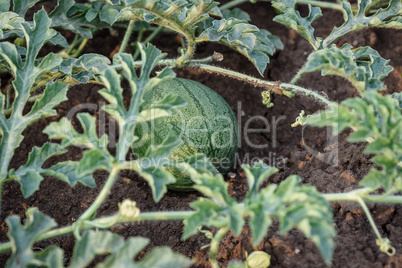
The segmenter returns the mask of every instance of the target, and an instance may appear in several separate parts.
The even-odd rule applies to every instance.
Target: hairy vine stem
[[[136,20],[130,20],[129,25],[126,31],[122,42],[120,47],[119,52],[120,53],[124,52],[127,46],[129,40],[134,29],[135,21]]]
[[[111,188],[113,185],[115,181],[120,170],[120,169],[121,168],[113,166],[108,177],[105,184],[92,205],[82,214],[78,220],[79,221],[83,221],[88,219],[94,215],[109,193]]]
[[[220,67],[203,64],[190,64],[189,67],[199,69],[210,73],[224,75],[242,81],[252,84],[256,87],[260,87],[267,88],[273,92],[278,94],[285,95],[291,98],[294,94],[298,94],[308,96],[326,105],[330,105],[332,102],[320,94],[311,90],[300,87],[292,84],[269,81],[264,80],[230,70],[225,69]]]

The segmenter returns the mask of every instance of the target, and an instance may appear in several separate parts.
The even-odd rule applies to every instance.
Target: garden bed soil
[[[239,163],[248,163],[261,157],[269,164],[276,164],[281,170],[267,180],[266,184],[279,183],[289,175],[296,174],[303,178],[302,183],[309,183],[323,193],[332,193],[349,191],[358,187],[358,183],[371,167],[370,156],[362,154],[366,144],[352,144],[345,141],[351,131],[346,131],[337,137],[336,142],[328,142],[327,129],[307,127],[290,127],[302,109],[309,115],[323,106],[301,95],[290,99],[279,95],[274,96],[275,107],[268,109],[261,102],[261,89],[233,79],[204,73],[193,69],[176,69],[177,76],[196,80],[217,91],[230,105],[238,119],[242,130],[251,117],[260,116],[251,121],[249,128],[266,129],[260,133],[248,133],[247,138],[254,144],[269,146],[265,148],[257,149],[247,145],[243,131],[236,164],[225,177],[229,185],[229,193],[238,200],[242,200],[247,192],[247,181]],[[389,238],[397,253],[392,258],[380,252],[375,242],[376,238],[362,209],[356,203],[338,202],[332,204],[336,233],[336,246],[333,258],[333,267],[400,267],[402,263],[402,205],[368,205],[382,236]],[[22,197],[19,185],[15,182],[6,182],[3,189],[0,228],[0,241],[8,241],[6,234],[8,228],[4,220],[7,216],[15,214],[23,218],[28,207],[35,207],[55,219],[59,226],[72,224],[94,200],[107,178],[107,172],[95,172],[97,187],[93,189],[79,185],[71,188],[63,182],[47,177],[41,184],[40,190],[27,199]],[[274,55],[265,73],[265,79],[276,81],[289,81],[305,61],[312,49],[308,43],[292,31],[272,21],[275,13],[268,3],[248,4],[239,6],[251,15],[252,23],[280,37],[286,47]],[[151,247],[166,245],[176,251],[196,260],[194,267],[208,267],[208,249],[200,249],[210,241],[202,234],[196,235],[185,241],[181,240],[183,226],[181,221],[154,221],[116,225],[111,230],[125,237],[141,236],[150,238],[150,244],[137,258],[142,258]],[[99,217],[114,214],[118,209],[118,203],[127,198],[136,201],[142,211],[189,210],[189,203],[201,196],[195,192],[168,192],[159,203],[154,203],[148,183],[133,172],[121,172],[110,194],[98,211]],[[257,248],[271,255],[271,267],[325,267],[324,263],[316,247],[298,231],[294,230],[283,236],[278,235],[278,223],[275,222],[264,239]],[[355,46],[371,46],[390,62],[395,69],[384,81],[387,86],[387,92],[397,92],[402,90],[402,43],[402,32],[388,29],[364,29],[351,34],[339,40],[338,45],[347,42]],[[25,163],[33,146],[42,146],[49,138],[41,132],[50,122],[58,120],[77,104],[92,103],[101,105],[106,101],[96,92],[103,87],[96,85],[76,85],[69,90],[68,99],[56,108],[58,112],[57,116],[39,121],[27,128],[23,134],[25,138],[13,157],[11,168],[16,168]],[[324,92],[332,100],[340,101],[356,95],[356,90],[345,80],[335,76],[321,77],[319,73],[305,74],[298,84],[305,87]],[[211,55],[215,51],[222,53],[225,60],[213,64],[258,77],[256,69],[243,56],[224,46],[207,43],[197,47],[196,57],[202,58]],[[245,254],[252,251],[250,230],[246,226],[239,238],[230,233],[225,236],[220,245],[218,259],[220,265],[226,266],[229,260],[245,259]],[[116,51],[124,33],[119,30],[119,36],[112,36],[107,29],[99,32],[88,43],[84,52],[99,53],[109,57]],[[330,10],[323,10],[324,17],[315,22],[316,36],[327,36],[334,25],[339,26],[343,21],[341,12]],[[174,34],[162,33],[152,43],[172,57],[177,57],[178,39]],[[75,239],[70,235],[36,243],[34,247],[39,250],[50,244],[55,244],[64,250],[67,263],[72,254]],[[51,165],[59,161],[80,159],[83,150],[70,147],[66,154],[52,158],[44,164]],[[4,265],[10,254],[2,254],[0,258],[0,266]],[[339,161],[337,166],[328,164],[330,159]],[[94,110],[94,116],[101,117],[100,110]],[[304,5],[301,13],[306,15],[307,9]],[[9,77],[2,77],[3,85]],[[316,157],[312,152],[321,152]],[[109,131],[106,123],[105,131]]]

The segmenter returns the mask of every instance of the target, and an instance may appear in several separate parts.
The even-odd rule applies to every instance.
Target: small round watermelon
[[[161,144],[163,140],[172,135],[180,139],[181,144],[168,155],[170,160],[180,160],[198,153],[203,153],[217,169],[220,173],[225,174],[233,164],[238,146],[238,125],[237,120],[232,110],[223,98],[213,90],[198,82],[187,79],[176,78],[162,83],[148,91],[144,95],[140,110],[150,108],[152,104],[160,101],[170,94],[177,95],[183,98],[188,104],[184,106],[178,106],[173,109],[172,115],[155,119],[147,123],[146,126],[138,124],[135,129],[135,134],[139,139],[133,148],[133,153],[139,157],[143,157],[149,146]],[[187,191],[192,190],[193,181],[185,175],[176,173],[172,171],[176,178],[176,183],[168,185],[170,190]]]

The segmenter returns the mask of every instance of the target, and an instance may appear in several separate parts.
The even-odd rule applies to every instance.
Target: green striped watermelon
[[[169,160],[181,160],[186,157],[199,153],[204,153],[207,157],[214,165],[220,173],[225,174],[233,164],[238,145],[238,127],[237,120],[233,112],[227,103],[218,93],[198,82],[186,79],[176,78],[158,85],[144,94],[141,109],[149,108],[151,104],[159,101],[169,94],[173,94],[181,96],[187,103],[187,105],[177,107],[170,116],[160,118],[148,123],[146,128],[139,125],[136,126],[135,135],[140,138],[137,147],[133,147],[133,152],[140,157],[144,155],[147,149],[151,144],[158,145],[169,135],[173,135],[181,139],[183,143],[169,154]],[[177,180],[175,184],[167,185],[170,190],[192,190],[193,183],[191,179],[182,174],[174,174]]]

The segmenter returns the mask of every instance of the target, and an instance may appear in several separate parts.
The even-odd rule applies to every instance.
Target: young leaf
[[[126,240],[124,244],[116,250],[102,263],[98,265],[99,268],[116,267],[129,267],[133,266],[133,260],[135,256],[141,252],[141,250],[145,248],[149,243],[149,239],[141,237],[131,237]]]
[[[345,22],[339,27],[335,27],[328,37],[323,40],[323,47],[325,48],[331,45],[335,41],[342,36],[353,31],[361,29],[365,27],[388,27],[400,29],[402,28],[402,16],[401,18],[402,2],[399,0],[390,0],[388,7],[384,9],[380,8],[376,13],[372,15],[367,17],[365,14],[370,5],[371,0],[358,0],[358,11],[356,15],[353,15],[352,9],[350,3],[345,1],[342,4]]]
[[[203,173],[191,179],[196,183],[193,187],[212,200],[202,198],[197,201],[191,203],[190,206],[196,209],[196,212],[191,217],[184,221],[185,228],[184,226],[183,240],[193,234],[202,226],[210,226],[221,227],[226,226],[230,228],[235,234],[240,235],[244,224],[243,214],[244,210],[242,205],[237,203],[229,194],[227,190],[227,184],[223,179],[222,174],[213,175],[209,173]]]
[[[58,122],[52,122],[42,131],[47,134],[50,139],[62,139],[62,146],[65,147],[73,145],[78,146],[82,146],[90,149],[89,151],[85,151],[79,163],[77,170],[77,175],[80,177],[84,177],[89,174],[98,169],[110,170],[114,158],[112,157],[107,149],[108,141],[108,136],[104,133],[99,139],[97,134],[96,127],[95,118],[86,113],[79,113],[77,117],[81,124],[83,129],[83,133],[77,132],[69,121],[64,117]]]
[[[168,247],[156,247],[141,260],[137,263],[135,263],[135,267],[145,268],[150,267],[175,267],[179,268],[190,267],[193,263],[193,261],[185,257],[180,254],[174,252]]]
[[[153,145],[149,146],[147,150],[142,158],[138,159],[137,165],[133,167],[134,170],[145,179],[146,179],[152,190],[153,196],[155,201],[158,202],[163,196],[167,191],[166,185],[173,183],[177,180],[175,178],[169,170],[165,167],[168,166],[170,161],[169,156],[172,150],[178,146],[181,142],[177,138],[172,136],[168,136],[161,144],[155,146]]]
[[[314,29],[311,24],[317,19],[322,16],[321,8],[317,7],[313,7],[310,5],[308,5],[309,9],[309,13],[307,17],[303,18],[298,11],[294,7],[297,1],[293,0],[287,0],[283,1],[273,1],[272,6],[282,12],[283,14],[274,17],[273,21],[280,23],[296,31],[308,41],[313,47],[316,51],[320,46],[320,41],[314,37]]]
[[[86,147],[90,149],[99,149],[107,147],[108,140],[106,134],[103,134],[101,138],[98,138],[96,127],[95,118],[87,113],[78,113],[77,117],[81,124],[83,129],[83,133],[77,132],[68,119],[64,117],[58,122],[53,122],[46,127],[43,131],[45,133],[49,136],[50,139],[61,139],[63,147],[72,146],[82,146]]]
[[[255,247],[266,234],[273,218],[279,219],[281,235],[293,228],[298,228],[317,245],[326,263],[330,263],[334,247],[333,240],[335,233],[332,223],[332,212],[330,206],[323,196],[316,191],[311,185],[298,186],[300,178],[294,175],[289,177],[279,185],[269,185],[258,192],[258,186],[270,175],[277,171],[260,162],[253,167],[244,165],[249,183],[249,191],[243,203],[238,203],[227,193],[227,185],[220,174],[214,176],[209,173],[192,173],[192,178],[196,184],[194,187],[208,198],[200,198],[189,205],[197,211],[184,221],[184,227],[183,240],[194,234],[201,226],[213,226],[218,228],[227,227],[239,235],[244,224],[244,215],[250,216],[249,224],[251,229]]]
[[[221,223],[215,219],[217,219],[219,215],[219,212],[221,209],[220,205],[211,200],[206,198],[201,197],[189,205],[197,211],[187,219],[184,222],[183,240],[187,239],[191,236],[196,234],[201,226],[216,226]],[[217,226],[220,227],[222,226]]]
[[[388,65],[389,61],[382,58],[377,51],[368,47],[362,47],[355,49],[351,49],[351,45],[346,44],[340,48],[338,48],[334,45],[328,48],[318,50],[310,54],[304,67],[303,72],[311,72],[321,70],[321,75],[337,75],[343,77],[349,81],[361,92],[368,91],[381,90],[385,89],[385,85],[381,80],[387,76],[393,69],[392,67]]]
[[[114,24],[119,16],[120,10],[123,9],[119,6],[113,6],[108,4],[104,4],[99,15],[100,20],[107,23],[107,24],[112,25]]]
[[[217,175],[219,173],[218,172],[215,167],[207,158],[204,154],[195,154],[185,158],[181,161],[175,161],[170,167],[177,169],[178,172],[186,174],[190,177],[194,177],[198,175],[198,173],[209,173],[213,175]]]
[[[77,183],[80,183],[84,185],[92,188],[96,187],[96,184],[92,174],[82,176],[78,175],[78,168],[80,163],[75,161],[67,161],[63,162],[60,162],[50,167],[43,171],[43,175],[51,176],[61,180],[67,183],[71,186],[73,186]]]
[[[155,202],[159,202],[164,195],[167,191],[166,185],[176,182],[176,178],[165,168],[163,166],[159,166],[159,163],[153,164],[155,163],[150,163],[150,166],[145,166],[140,169],[133,169],[147,181],[152,190],[153,197]]]
[[[111,253],[119,250],[124,244],[124,239],[117,234],[115,234],[109,231],[95,231],[91,230],[85,232],[82,236],[80,240],[78,240],[74,247],[73,255],[72,260],[70,267],[87,267],[97,255],[101,255]]]
[[[220,16],[222,16],[219,10],[215,8],[219,3],[212,0],[206,0],[193,2],[178,0],[169,1],[167,0],[163,0],[159,2],[153,2],[138,0],[123,0],[123,1],[127,7],[120,12],[120,16],[123,18],[130,16],[130,19],[136,19],[160,25],[170,29],[174,31],[182,33],[186,36],[194,36],[197,24],[206,19],[209,18],[209,13]]]
[[[63,60],[59,66],[51,71],[50,75],[58,74],[59,79],[67,83],[71,83],[72,79],[78,83],[87,83],[91,80],[93,81],[97,81],[103,72],[107,69],[111,62],[108,58],[102,55],[91,53],[81,55],[78,59],[72,58],[63,59]]]
[[[52,156],[66,152],[63,147],[57,144],[50,143],[46,143],[43,147],[39,148],[35,146],[29,155],[28,160],[26,164],[18,168],[15,172],[11,172],[13,176],[15,176],[17,181],[20,183],[22,192],[24,197],[28,197],[32,194],[39,189],[39,185],[43,178],[41,174],[46,170],[41,167],[45,161]]]
[[[329,264],[331,261],[333,252],[335,245],[333,239],[335,236],[335,231],[332,225],[332,212],[331,207],[322,195],[318,193],[314,187],[308,185],[298,186],[296,185],[301,179],[294,175],[287,178],[284,182],[280,184],[276,192],[278,194],[277,198],[282,198],[281,208],[278,209],[278,216],[280,223],[280,233],[283,234],[292,228],[295,227],[304,233],[306,237],[312,240],[318,248],[326,263]]]
[[[51,218],[42,213],[36,208],[29,208],[26,213],[27,220],[24,226],[20,224],[20,219],[17,215],[13,215],[6,218],[6,222],[9,228],[7,235],[11,241],[12,247],[12,256],[7,260],[6,267],[21,267],[36,266],[59,267],[64,267],[62,261],[63,252],[61,249],[54,246],[50,246],[40,253],[36,253],[32,250],[32,246],[39,236],[57,226],[56,222]]]
[[[148,105],[141,105],[141,109],[140,116],[137,121],[138,123],[142,122],[151,121],[161,117],[163,117],[171,115],[173,110],[177,107],[187,105],[186,101],[180,96],[171,94],[166,96],[162,100],[156,103],[151,103]]]
[[[57,112],[52,108],[55,106],[66,100],[67,100],[67,94],[68,86],[59,82],[54,83],[49,85],[44,89],[43,95],[40,99],[36,100],[30,112],[25,116],[25,120],[32,122],[45,117],[57,115]]]
[[[243,168],[246,174],[249,188],[247,196],[247,198],[253,199],[258,193],[259,188],[262,183],[272,175],[277,172],[278,172],[278,169],[267,165],[265,164],[261,161],[256,163],[252,167],[248,165],[243,165]]]

